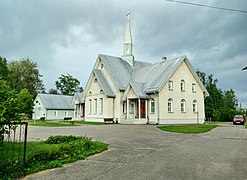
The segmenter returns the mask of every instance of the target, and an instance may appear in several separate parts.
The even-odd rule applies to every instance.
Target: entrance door
[[[145,100],[141,100],[140,104],[140,108],[141,118],[146,118],[146,105]]]

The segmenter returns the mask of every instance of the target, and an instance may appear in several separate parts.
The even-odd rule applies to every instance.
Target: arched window
[[[181,91],[184,92],[185,90],[185,81],[183,80],[182,79],[180,85],[181,83]]]
[[[170,98],[168,100],[168,112],[173,112],[173,100],[174,99]]]
[[[181,112],[186,112],[186,102],[183,98],[181,101]]]
[[[196,113],[197,111],[197,101],[195,99],[193,102],[193,106],[192,109],[193,107],[193,112]]]

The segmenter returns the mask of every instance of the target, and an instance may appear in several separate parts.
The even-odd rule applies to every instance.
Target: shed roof
[[[60,95],[46,94],[38,94],[36,98],[36,102],[37,101],[39,96],[40,100],[46,109],[50,109],[67,110],[73,110],[74,108],[73,103],[72,105],[73,96]]]

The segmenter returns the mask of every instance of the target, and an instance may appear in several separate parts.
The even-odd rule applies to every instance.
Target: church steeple
[[[132,39],[131,31],[130,22],[130,13],[127,13],[127,20],[125,32],[124,43],[124,52],[122,57],[132,65],[134,64],[134,56],[132,54],[132,46],[133,48]]]

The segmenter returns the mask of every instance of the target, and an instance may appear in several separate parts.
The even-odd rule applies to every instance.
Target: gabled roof
[[[163,85],[165,80],[169,78],[173,71],[177,70],[176,69],[181,63],[184,58],[185,57],[181,57],[179,58],[172,59],[170,60],[162,61],[158,63],[152,64],[143,68],[137,70],[134,75],[134,81],[139,82],[145,83],[144,87],[146,93],[156,92],[160,90],[160,87],[161,89]]]
[[[82,100],[83,93],[76,92],[74,95],[73,100],[72,102],[80,104],[85,102]]]
[[[139,98],[149,98],[147,94],[146,93],[145,94],[144,83],[132,81],[131,80],[130,85],[133,89],[136,94]]]
[[[38,94],[35,100],[35,104],[39,96],[40,100],[46,109],[50,109],[65,110],[73,110],[74,108],[73,103],[72,105],[73,96],[60,95],[46,94]]]
[[[133,71],[133,67],[127,62],[121,58],[120,57],[116,57],[105,55],[100,54],[99,57],[103,62],[105,67],[112,78],[115,84],[119,90],[123,90],[124,91],[127,87],[131,78]]]
[[[100,85],[102,89],[106,95],[106,96],[111,97],[115,97],[115,95],[108,83],[104,75],[101,70],[97,69],[94,69],[93,71],[96,77],[97,78]]]
[[[153,64],[139,61],[135,61],[133,66],[123,59],[119,57],[116,57],[105,55],[100,54],[98,58],[103,62],[104,67],[109,74],[113,82],[120,91],[124,91],[130,86],[133,88],[138,97],[143,98],[147,98],[148,94],[152,93],[159,92],[173,74],[181,64],[183,62],[185,62],[194,77],[197,81],[199,85],[202,89],[206,96],[208,96],[208,93],[186,56],[184,56],[172,59],[159,62]],[[115,97],[114,91],[113,91],[111,86],[107,83],[107,79],[101,69],[94,69],[93,72],[99,81],[102,88],[106,95],[111,97]]]

